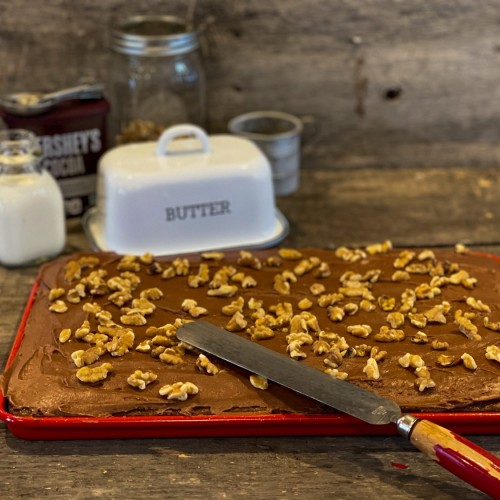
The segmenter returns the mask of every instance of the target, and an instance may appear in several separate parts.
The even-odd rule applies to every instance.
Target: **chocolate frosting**
[[[189,274],[197,275],[202,261],[210,267],[210,280],[221,266],[233,266],[237,271],[255,279],[256,286],[247,288],[230,280],[238,289],[234,297],[208,296],[209,282],[193,289],[185,275],[164,279],[160,274],[171,265],[172,258],[157,258],[154,265],[141,263],[138,275],[142,281],[132,295],[137,298],[141,290],[157,287],[163,291],[163,298],[153,301],[156,307],[144,326],[132,326],[135,335],[134,346],[126,355],[114,357],[105,352],[91,367],[111,362],[113,370],[104,381],[93,384],[81,382],[76,376],[77,369],[70,355],[76,350],[87,349],[90,345],[74,338],[74,332],[88,318],[92,331],[96,332],[98,323],[94,314],[83,312],[83,304],[94,301],[112,313],[114,323],[120,324],[121,309],[109,301],[109,293],[99,296],[88,295],[77,304],[68,303],[67,313],[50,312],[49,291],[57,288],[72,289],[78,281],[68,282],[65,278],[65,264],[85,256],[98,257],[100,262],[95,269],[85,268],[82,277],[97,269],[106,269],[106,280],[121,273],[116,267],[122,257],[106,253],[70,255],[45,265],[40,270],[36,298],[30,310],[19,349],[1,378],[1,387],[12,413],[43,416],[74,415],[102,417],[113,415],[183,415],[239,413],[321,413],[333,410],[271,382],[266,390],[257,389],[250,384],[249,373],[208,355],[220,371],[215,376],[196,368],[198,353],[186,352],[182,364],[170,365],[134,348],[143,340],[153,338],[146,331],[148,327],[172,324],[179,319],[194,320],[181,306],[185,299],[193,299],[208,312],[198,318],[225,327],[231,317],[221,314],[221,309],[240,296],[245,299],[244,318],[252,325],[249,299],[262,300],[263,310],[272,315],[273,307],[280,303],[291,303],[294,314],[300,314],[299,302],[308,297],[312,304],[307,311],[316,317],[321,331],[333,332],[344,338],[348,347],[337,370],[348,374],[348,381],[396,401],[404,411],[447,411],[451,410],[498,409],[500,404],[500,363],[485,356],[487,346],[499,346],[500,334],[482,325],[486,315],[491,323],[500,321],[500,264],[495,257],[482,254],[458,254],[450,250],[434,250],[435,258],[428,261],[430,270],[440,264],[446,278],[461,269],[478,282],[471,285],[446,283],[439,286],[441,293],[433,298],[417,299],[412,310],[416,313],[427,311],[437,304],[450,303],[445,312],[446,324],[429,323],[423,329],[411,324],[406,314],[403,341],[379,342],[373,338],[383,325],[389,326],[386,314],[379,302],[380,297],[395,298],[395,312],[401,307],[403,291],[431,282],[431,274],[413,272],[403,281],[393,281],[394,263],[402,249],[371,255],[364,253],[355,263],[344,259],[338,251],[319,249],[300,249],[302,256],[298,261],[279,257],[270,265],[268,258],[278,256],[278,249],[251,252],[252,258],[242,261],[240,252],[226,252],[222,261],[206,260],[200,255],[188,255]],[[324,285],[327,294],[338,293],[342,285],[340,278],[350,271],[365,276],[376,269],[381,273],[368,284],[376,309],[370,312],[360,310],[337,321],[330,320],[328,307],[321,307],[309,288],[315,283]],[[402,367],[398,360],[407,353],[421,355],[436,386],[420,391],[415,384],[415,369]],[[291,281],[288,295],[274,289],[275,276],[287,270],[294,271],[299,262],[317,257],[313,269]],[[388,353],[377,363],[381,377],[374,381],[364,371],[369,355],[354,356],[355,347],[362,343]],[[171,400],[159,394],[160,387],[178,382],[192,382],[200,391],[183,401]],[[274,338],[257,341],[270,348],[286,354],[290,324],[274,328]],[[460,331],[454,319],[457,310],[476,313],[471,319],[481,338],[470,339]],[[142,390],[130,386],[126,379],[136,370],[154,372],[159,378]],[[326,354],[314,355],[312,345],[302,345],[301,350],[308,356],[297,361],[324,370]],[[346,330],[353,325],[370,325],[372,332],[366,339],[354,336]],[[471,297],[490,307],[490,312],[474,310],[465,300]],[[442,367],[436,362],[440,354],[451,356],[456,361],[452,367]],[[472,356],[478,366],[473,371],[460,360],[464,352]],[[334,306],[342,308],[349,303],[360,304],[361,297],[345,297]],[[73,334],[69,341],[61,344],[58,333],[64,328],[70,328]],[[435,350],[430,346],[434,339],[450,344],[446,351]],[[426,332],[428,343],[412,343],[418,331]],[[319,261],[330,276],[318,277]],[[416,254],[411,263],[418,263],[419,250],[411,250]],[[249,337],[249,333],[244,330],[233,334]],[[319,333],[311,330],[309,334],[317,341]]]

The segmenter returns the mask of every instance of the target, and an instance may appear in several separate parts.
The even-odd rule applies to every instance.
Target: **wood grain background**
[[[244,111],[269,108],[296,113],[312,125],[304,146],[304,166],[317,168],[389,166],[500,166],[500,0],[494,0],[278,0],[197,0],[194,11],[195,24],[202,29],[206,70],[209,81],[210,132],[224,131],[230,118]],[[0,0],[0,92],[28,89],[52,89],[77,82],[81,77],[106,80],[109,54],[108,43],[109,28],[114,19],[133,13],[175,14],[185,17],[194,3],[188,0],[46,0],[42,3],[29,0]]]

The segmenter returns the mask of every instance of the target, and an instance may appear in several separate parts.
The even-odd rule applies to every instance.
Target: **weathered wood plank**
[[[206,67],[209,78],[210,129],[215,132],[223,131],[232,116],[248,110],[272,108],[291,112],[315,121],[317,132],[305,150],[305,162],[308,167],[435,166],[500,165],[498,121],[495,103],[500,101],[500,46],[497,36],[497,0],[461,0],[411,1],[391,0],[287,1],[251,0],[236,2],[225,0],[198,0],[195,15],[196,24],[205,26]],[[47,0],[42,9],[27,0],[3,0],[0,5],[0,64],[2,68],[1,92],[35,87],[53,88],[72,83],[83,76],[106,80],[109,63],[108,34],[111,21],[128,13],[170,13],[184,16],[188,9],[187,1],[171,0],[167,6],[160,0],[141,1]]]

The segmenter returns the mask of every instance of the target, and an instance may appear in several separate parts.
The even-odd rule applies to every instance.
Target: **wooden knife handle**
[[[493,498],[500,498],[500,459],[466,439],[430,421],[417,419],[413,425],[409,434],[409,440],[417,448],[455,475]]]

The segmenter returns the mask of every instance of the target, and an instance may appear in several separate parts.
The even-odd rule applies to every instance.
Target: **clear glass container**
[[[116,25],[112,33],[112,53],[110,75],[110,89],[111,108],[110,125],[111,139],[116,144],[156,140],[165,128],[180,123],[191,123],[206,128],[206,82],[200,54],[198,37],[196,31],[182,19],[171,16],[133,16]]]
[[[18,266],[36,264],[55,256],[64,249],[66,232],[63,198],[61,191],[56,181],[49,172],[40,167],[41,150],[36,137],[32,132],[20,129],[0,130],[0,264],[7,266]]]

